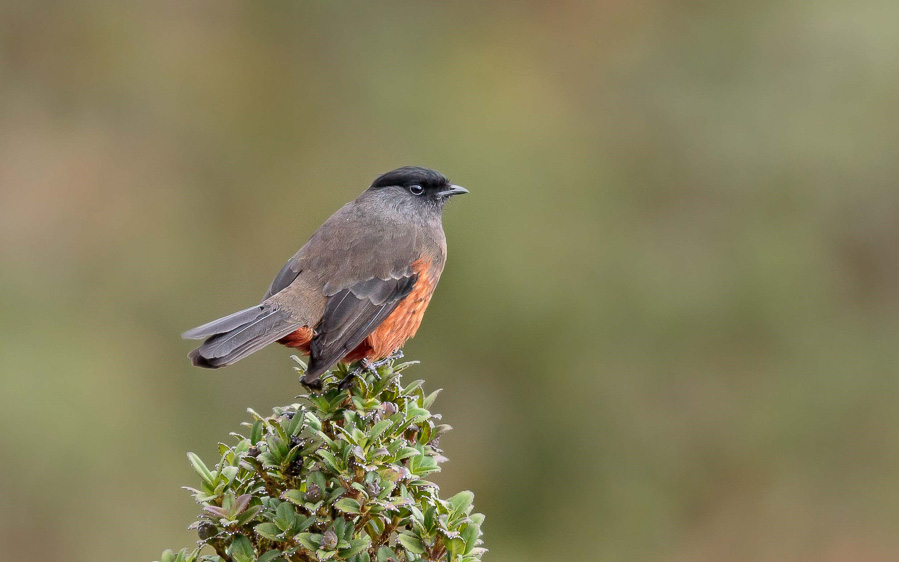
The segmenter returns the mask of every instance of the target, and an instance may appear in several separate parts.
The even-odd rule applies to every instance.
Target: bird
[[[381,174],[356,198],[335,212],[279,271],[259,304],[183,332],[182,338],[206,341],[188,354],[194,366],[213,369],[228,366],[274,342],[302,351],[310,358],[301,382],[309,388],[322,389],[321,375],[338,362],[351,363],[364,360],[368,364],[391,357],[417,331],[445,265],[447,245],[442,223],[443,205],[454,196],[468,193],[467,189],[451,183],[443,174],[429,168],[406,166]]]

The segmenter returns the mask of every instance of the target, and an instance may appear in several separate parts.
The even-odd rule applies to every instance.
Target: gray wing
[[[398,305],[412,290],[417,279],[417,273],[398,278],[385,280],[374,278],[357,283],[351,287],[340,291],[329,298],[323,316],[310,347],[310,362],[306,377],[314,379],[362,343]]]
[[[290,285],[299,275],[301,271],[299,264],[299,255],[294,255],[277,274],[262,300],[264,301],[273,295],[278,293]]]

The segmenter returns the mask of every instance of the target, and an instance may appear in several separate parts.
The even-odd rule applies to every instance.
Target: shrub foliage
[[[192,527],[199,535],[198,549],[164,552],[160,562],[262,562],[287,561],[405,562],[422,561],[478,562],[485,550],[479,546],[484,515],[472,513],[473,494],[465,490],[446,500],[439,498],[439,488],[427,479],[444,459],[438,446],[439,436],[450,428],[428,411],[439,391],[426,395],[419,380],[404,386],[399,373],[414,363],[395,364],[391,361],[375,369],[355,369],[341,365],[323,377],[323,389],[301,397],[302,402],[274,409],[266,418],[249,409],[252,419],[242,434],[232,433],[236,445],[219,444],[220,459],[211,468],[192,452],[188,458],[200,478],[199,489],[187,488],[204,509]],[[294,356],[301,374],[306,366]]]

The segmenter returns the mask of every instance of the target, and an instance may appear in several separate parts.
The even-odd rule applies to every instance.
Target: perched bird
[[[417,167],[402,167],[379,176],[362,194],[332,215],[278,273],[260,304],[203,325],[181,334],[186,339],[205,339],[202,345],[188,354],[196,367],[217,368],[229,365],[276,341],[309,354],[308,368],[302,382],[311,388],[321,388],[320,376],[338,361],[379,360],[391,355],[416,333],[446,262],[446,240],[442,225],[442,207],[450,197],[469,192],[434,170]]]

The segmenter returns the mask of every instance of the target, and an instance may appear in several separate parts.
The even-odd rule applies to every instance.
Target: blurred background
[[[247,419],[246,407],[266,412],[301,393],[287,350],[273,346],[222,372],[192,369],[180,331],[257,302],[280,267],[325,219],[383,172],[408,163],[436,168],[472,192],[445,209],[450,261],[420,333],[405,352],[423,363],[410,374],[444,390],[435,407],[455,429],[441,443],[450,460],[437,480],[447,495],[468,487],[476,493],[491,562],[565,560],[606,561],[888,561],[899,559],[899,126],[899,3],[878,0],[838,1],[426,2],[6,2],[0,4],[0,530],[5,560],[59,561],[154,560],[163,549],[194,545],[195,503],[179,486],[197,483],[185,451],[212,459],[216,444]]]

